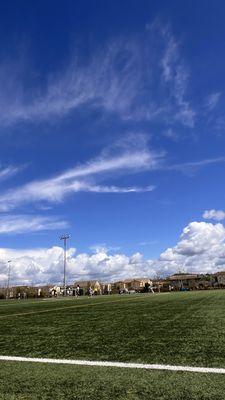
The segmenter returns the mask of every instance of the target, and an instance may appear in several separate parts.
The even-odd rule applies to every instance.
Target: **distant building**
[[[223,286],[225,286],[225,271],[221,271],[214,274],[214,275],[218,284],[218,285]]]
[[[117,282],[113,282],[112,285],[112,292],[114,293],[118,293],[120,291],[127,291],[128,289],[127,290],[127,285],[125,281],[115,281]]]
[[[197,277],[199,277],[198,286],[197,288],[200,289],[211,289],[217,286],[216,282],[216,278],[215,275],[211,274],[202,274]]]
[[[148,278],[135,278],[131,280],[129,280],[131,279],[123,281],[126,283],[128,291],[129,290],[133,290],[140,291],[144,289],[146,285],[151,286],[152,286],[152,281]]]
[[[152,281],[153,289],[154,291],[159,292],[167,292],[171,291],[171,281],[170,283],[169,279],[164,280],[162,279],[155,279]]]
[[[119,291],[123,290],[129,292],[127,291],[133,290],[140,291],[144,290],[145,286],[152,286],[152,281],[148,278],[134,278],[132,279],[128,279],[121,281],[117,281],[112,284],[113,289]]]
[[[168,279],[172,288],[172,289],[177,290],[186,290],[184,289],[190,290],[197,289],[198,287],[198,281],[199,279],[197,274],[180,273],[170,276]]]

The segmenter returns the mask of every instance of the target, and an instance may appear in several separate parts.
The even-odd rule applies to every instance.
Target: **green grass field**
[[[225,367],[225,291],[206,291],[204,292],[176,293],[149,295],[106,296],[89,298],[31,301],[0,301],[0,355],[116,361],[214,367]],[[0,399],[135,399],[225,399],[225,375],[140,370],[125,370],[115,368],[22,363],[1,361],[0,366]]]

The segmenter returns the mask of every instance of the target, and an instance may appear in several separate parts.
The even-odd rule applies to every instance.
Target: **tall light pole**
[[[9,260],[7,261],[8,265],[8,273],[7,288],[7,300],[9,297],[10,284],[11,272],[11,262],[13,261]]]
[[[60,240],[63,240],[64,242],[64,278],[63,280],[64,292],[65,297],[67,293],[66,292],[66,272],[67,256],[66,254],[67,250],[67,241],[70,237],[69,233],[64,235],[60,236]]]

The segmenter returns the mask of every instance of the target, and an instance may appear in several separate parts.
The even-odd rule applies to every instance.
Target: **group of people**
[[[78,284],[75,290],[75,296],[78,298],[81,294],[81,292],[79,284]],[[94,293],[93,289],[90,287],[89,287],[87,291],[88,297],[92,297]]]

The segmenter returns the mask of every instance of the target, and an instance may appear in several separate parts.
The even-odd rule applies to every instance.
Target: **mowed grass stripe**
[[[85,303],[86,304],[78,304],[71,306],[58,307],[54,308],[54,307],[48,309],[31,311],[18,313],[14,313],[2,315],[0,315],[0,319],[3,319],[11,317],[17,317],[29,315],[40,314],[58,311],[74,309],[75,308],[79,308],[88,307],[96,305],[102,305],[115,303],[119,302],[122,304],[124,304],[131,301],[141,300],[145,300],[147,298],[137,297],[132,297],[134,298],[130,298],[123,301],[121,299],[97,302],[97,301]]]
[[[0,304],[0,307],[19,306],[23,305],[23,306],[27,305],[28,306],[31,304],[35,304],[59,302],[66,301],[71,301],[71,297],[67,299],[62,297],[63,298],[42,298],[40,299],[38,298],[34,300],[26,299],[20,299],[22,300],[15,299],[7,301],[5,300],[0,300],[0,301],[4,303],[5,304]]]

